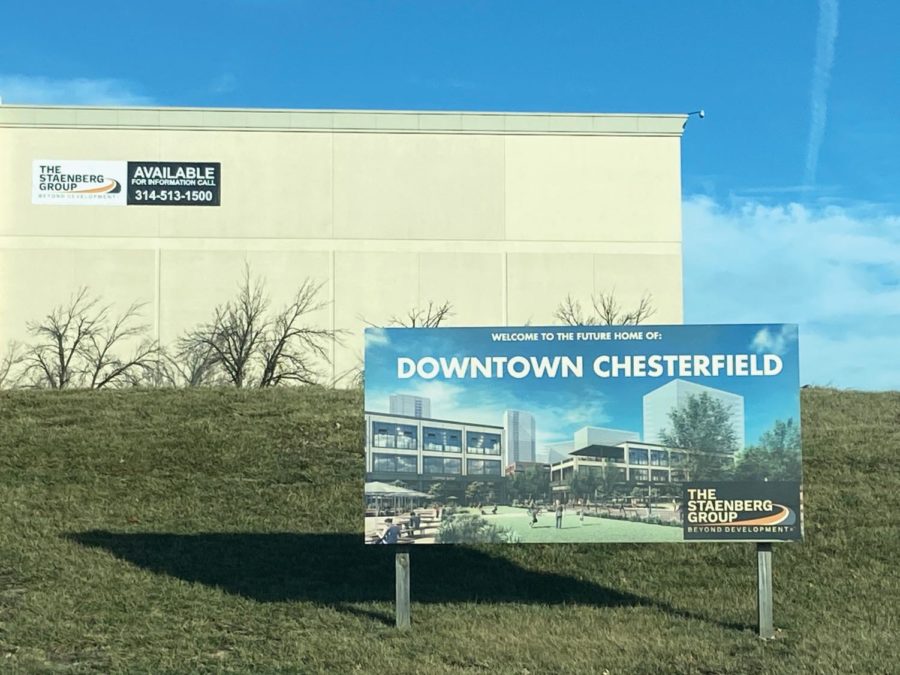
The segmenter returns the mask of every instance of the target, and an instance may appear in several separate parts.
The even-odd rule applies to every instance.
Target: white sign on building
[[[98,205],[121,206],[126,205],[127,162],[123,161],[71,160],[34,160],[32,166],[32,203],[39,205]]]

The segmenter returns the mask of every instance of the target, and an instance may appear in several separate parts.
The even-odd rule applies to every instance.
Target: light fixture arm
[[[705,110],[701,108],[701,109],[687,113],[684,124],[683,125],[683,129],[686,127],[687,123],[691,116],[697,115],[699,119],[703,119],[705,116]]]

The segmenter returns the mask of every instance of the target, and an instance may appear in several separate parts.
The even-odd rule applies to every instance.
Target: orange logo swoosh
[[[743,520],[727,523],[708,523],[692,524],[692,526],[699,527],[735,527],[753,525],[777,525],[785,521],[790,515],[791,511],[788,507],[778,504],[773,504],[781,510],[774,514],[748,520]]]
[[[110,178],[108,183],[98,187],[92,188],[88,188],[72,191],[76,193],[88,194],[105,193],[113,191],[118,186],[118,182]]]

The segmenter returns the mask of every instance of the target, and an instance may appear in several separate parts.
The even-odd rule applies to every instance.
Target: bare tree
[[[591,325],[634,325],[642,323],[651,317],[655,312],[650,294],[646,293],[642,296],[637,306],[629,311],[624,311],[616,298],[614,290],[609,292],[602,292],[591,296],[591,312],[586,313],[578,300],[569,295],[558,305],[554,317],[563,324],[572,326]]]
[[[0,362],[0,388],[7,386],[14,386],[18,381],[19,375],[16,371],[17,367],[22,363],[25,357],[21,344],[15,341],[11,341],[7,344],[7,348]]]
[[[410,309],[402,316],[392,315],[385,326],[415,328],[437,328],[446,320],[455,314],[452,304],[448,299],[440,303],[431,300],[424,306],[415,306]],[[347,380],[351,388],[364,388],[365,376],[362,356],[357,356],[358,363],[340,376],[337,380]],[[383,324],[376,324],[359,315],[359,318],[369,326],[375,328],[380,328]]]
[[[157,369],[157,386],[168,386],[177,387],[182,386],[195,387],[216,384],[221,378],[217,368],[215,352],[207,343],[192,344],[187,335],[179,340],[176,353],[172,354],[164,348],[160,348]]]
[[[43,320],[27,324],[29,332],[40,341],[31,346],[26,357],[27,364],[25,375],[31,378],[37,386],[47,386],[54,389],[64,389],[80,376],[77,357],[85,342],[97,331],[99,326],[106,318],[107,308],[97,308],[98,300],[89,298],[87,287],[81,287],[72,297],[68,305],[55,307]]]
[[[226,373],[229,381],[236,387],[243,387],[248,382],[253,358],[265,329],[265,313],[267,306],[262,280],[251,278],[249,266],[245,265],[245,272],[237,297],[215,308],[213,321],[194,329],[181,341],[182,351],[194,354],[211,353],[213,362]]]
[[[119,358],[113,350],[124,341],[139,338],[147,332],[148,326],[144,324],[135,324],[144,303],[134,303],[122,314],[110,324],[102,324],[89,334],[80,349],[80,355],[85,363],[85,375],[88,387],[94,389],[99,389],[118,382],[137,384],[144,381],[148,372],[152,372],[156,366],[157,345],[155,341],[144,338],[128,358]]]
[[[392,315],[386,324],[372,322],[360,314],[356,316],[359,319],[372,328],[392,327],[424,328],[433,328],[438,327],[449,318],[455,314],[452,303],[448,300],[439,303],[429,300],[426,306],[415,306],[411,308],[403,315]],[[359,389],[364,388],[365,378],[363,359],[362,354],[356,354],[357,363],[335,378],[333,385],[337,386],[339,382],[345,382],[350,388]]]
[[[454,315],[452,304],[448,301],[438,304],[433,301],[429,301],[426,307],[414,307],[407,311],[405,315],[400,317],[392,316],[388,323],[389,326],[407,327],[414,328],[430,328],[439,327],[445,320]]]
[[[310,326],[305,323],[306,316],[324,307],[325,303],[317,300],[323,285],[305,280],[290,303],[274,316],[269,313],[269,301],[263,280],[251,278],[249,266],[245,266],[245,273],[235,298],[215,308],[213,321],[196,328],[179,340],[179,348],[170,371],[190,385],[195,386],[215,381],[218,372],[223,373],[227,382],[237,387],[255,386],[266,387],[289,382],[314,383],[318,376],[314,366],[317,360],[329,361],[327,345],[339,335],[337,331]]]
[[[264,333],[261,351],[263,370],[260,382],[261,387],[277,385],[287,381],[295,381],[311,385],[319,378],[314,365],[317,359],[329,361],[327,346],[336,335],[335,331],[312,327],[303,323],[305,316],[324,307],[325,303],[317,300],[323,284],[315,284],[307,278],[303,283],[290,303],[277,314]]]
[[[41,320],[28,323],[28,329],[38,341],[28,347],[23,357],[25,365],[23,376],[35,386],[59,389],[82,386],[95,389],[126,383],[138,373],[152,365],[156,349],[155,342],[145,337],[129,357],[123,358],[118,355],[127,342],[140,339],[147,329],[146,325],[138,323],[143,304],[133,303],[123,314],[110,318],[111,305],[101,305],[99,297],[91,297],[87,287],[81,287],[70,299],[69,303],[55,308]]]

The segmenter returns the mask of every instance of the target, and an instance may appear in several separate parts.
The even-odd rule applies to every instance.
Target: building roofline
[[[432,422],[453,424],[465,426],[480,427],[502,430],[505,428],[501,425],[494,425],[454,420],[450,420],[425,417],[421,417],[391,413],[384,413],[365,410],[364,415],[383,417],[394,417],[411,420],[418,420],[424,422]]]
[[[652,448],[662,448],[671,450],[690,451],[689,449],[675,447],[668,445],[658,443],[654,443],[637,440],[627,440],[629,441],[624,441],[617,447],[625,447],[626,445],[649,446]]]
[[[687,115],[680,113],[569,113],[408,110],[331,110],[235,108],[144,107],[57,106],[45,105],[4,105],[0,106],[0,127],[192,130],[197,131],[245,131],[424,133],[500,134],[650,136],[681,137]]]

